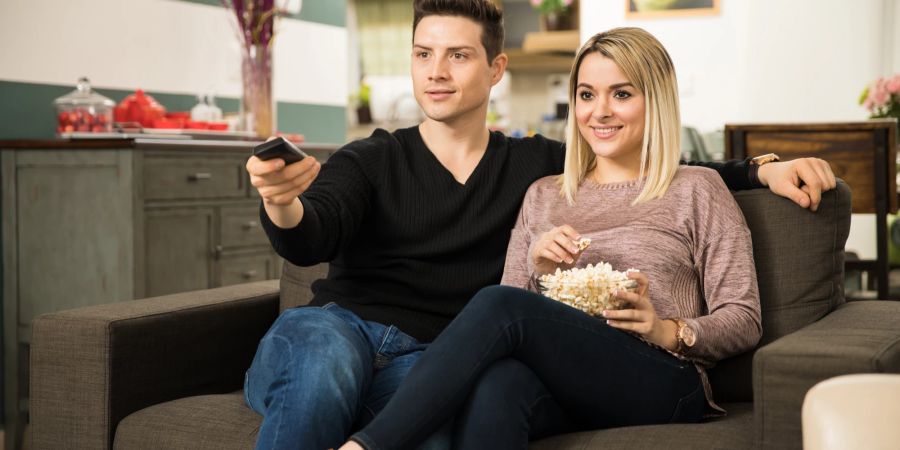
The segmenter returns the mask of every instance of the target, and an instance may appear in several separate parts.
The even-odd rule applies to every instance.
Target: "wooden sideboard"
[[[28,410],[28,366],[32,319],[40,314],[78,307],[275,278],[279,277],[281,262],[272,249],[259,223],[259,198],[243,167],[257,142],[132,139],[108,140],[0,141],[0,179],[2,183],[2,260],[4,415],[7,449],[19,448]],[[338,148],[334,145],[308,144],[301,147],[323,161]]]
[[[757,156],[768,153],[778,153],[784,161],[802,157],[818,157],[829,162],[836,176],[844,180],[852,190],[852,213],[876,214],[876,231],[877,259],[873,261],[847,261],[846,268],[853,270],[863,270],[873,273],[876,281],[878,298],[889,299],[888,271],[887,213],[897,213],[898,205],[896,167],[898,123],[896,119],[877,119],[861,122],[790,124],[730,124],[725,126],[726,158],[743,158]]]

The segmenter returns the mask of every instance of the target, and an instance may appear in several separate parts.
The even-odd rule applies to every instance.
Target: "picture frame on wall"
[[[627,19],[661,18],[670,17],[685,17],[708,16],[718,15],[721,0],[625,0],[626,16]]]

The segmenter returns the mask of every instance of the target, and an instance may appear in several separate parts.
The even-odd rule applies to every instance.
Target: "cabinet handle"
[[[214,258],[217,260],[221,258],[223,251],[223,246],[221,245],[216,245],[214,248]]]
[[[212,176],[212,173],[199,172],[195,173],[188,176],[189,181],[211,180]]]
[[[257,228],[260,224],[256,221],[249,221],[243,224],[243,228],[246,230],[251,230],[249,229]]]
[[[256,276],[258,272],[256,271],[258,270],[249,270],[242,273],[242,277],[245,279],[250,279]]]

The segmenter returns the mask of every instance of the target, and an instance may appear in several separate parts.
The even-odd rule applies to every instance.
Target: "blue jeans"
[[[351,433],[368,423],[386,404],[426,346],[394,327],[363,320],[351,312],[332,303],[321,308],[309,307],[290,309],[283,312],[262,339],[251,366],[246,373],[244,389],[246,403],[263,417],[256,444],[257,449],[304,449],[316,450],[340,447]],[[420,448],[447,449],[451,444],[451,430],[448,424],[426,441]]]
[[[412,448],[452,417],[456,416],[455,444],[461,448],[519,449],[526,447],[529,439],[572,431],[636,425],[700,421],[707,404],[699,373],[692,363],[677,358],[576,309],[531,292],[503,286],[495,286],[481,290],[428,348],[384,410],[365,428],[352,436],[368,450],[396,450]]]

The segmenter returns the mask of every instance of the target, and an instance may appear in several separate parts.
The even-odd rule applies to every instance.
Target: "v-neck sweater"
[[[390,133],[379,128],[368,138],[350,143],[328,158],[315,182],[300,197],[305,213],[299,225],[289,230],[276,227],[262,208],[261,221],[277,253],[295,265],[307,266],[330,261],[328,278],[312,283],[314,296],[309,305],[319,306],[334,302],[367,320],[393,325],[422,342],[431,342],[480,288],[500,282],[507,245],[524,195],[534,180],[563,171],[564,144],[538,136],[527,138],[509,138],[498,132],[491,132],[485,153],[464,184],[459,183],[426,146],[417,126]]]

